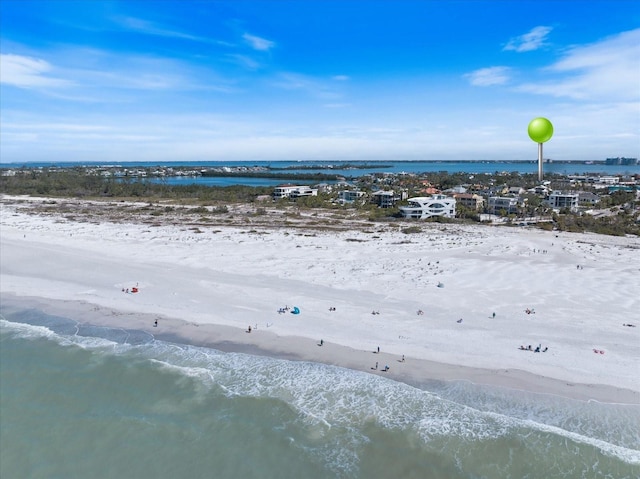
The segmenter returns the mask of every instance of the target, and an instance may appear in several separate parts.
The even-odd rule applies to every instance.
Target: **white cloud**
[[[275,46],[275,42],[256,36],[252,35],[248,33],[243,34],[243,38],[253,49],[261,51],[267,51]]]
[[[284,89],[288,90],[305,89],[312,89],[316,87],[316,82],[310,78],[300,74],[283,72],[279,76],[278,80],[275,82],[275,86]]]
[[[640,101],[640,28],[616,35],[599,42],[584,46],[578,46],[568,49],[563,58],[542,71],[546,78],[539,82],[523,84],[517,89],[525,92],[578,99],[588,99],[602,101]]]
[[[248,70],[257,70],[262,66],[259,62],[252,58],[248,56],[239,54],[229,54],[225,56],[230,59],[231,62],[236,64]]]
[[[479,69],[464,75],[464,77],[469,79],[470,83],[475,86],[484,86],[501,85],[505,84],[509,81],[511,68],[504,66],[497,66],[493,67],[490,67]]]
[[[141,19],[130,17],[117,18],[118,23],[122,26],[128,29],[151,35],[163,36],[193,40],[200,40],[200,38],[191,35],[176,31],[165,29],[156,25],[153,23]]]
[[[8,84],[22,88],[64,87],[73,84],[66,80],[52,77],[47,75],[52,69],[51,64],[44,60],[36,58],[12,54],[0,54],[0,83]]]
[[[342,96],[337,90],[335,85],[330,84],[326,79],[320,79],[296,73],[282,72],[273,84],[275,87],[287,90],[298,90],[306,92],[314,97],[330,100],[339,100]]]
[[[347,81],[351,78],[349,76],[345,75],[336,75],[332,77],[333,80],[338,81]]]
[[[547,26],[539,26],[534,28],[529,32],[520,36],[510,39],[509,41],[503,50],[510,50],[520,52],[534,51],[546,45],[545,41],[547,36],[552,30],[552,28]]]
[[[25,123],[5,122],[3,127],[16,130],[34,132],[43,131],[59,133],[68,132],[88,132],[107,131],[111,129],[111,128],[104,125],[86,124],[59,122],[35,123]]]
[[[488,124],[478,124],[479,112],[464,108],[464,115],[457,112],[443,116],[442,112],[421,113],[422,124],[412,122],[403,127],[383,114],[371,115],[364,121],[361,116],[349,117],[341,110],[330,123],[282,121],[271,116],[194,114],[136,114],[124,113],[114,116],[87,115],[81,124],[75,114],[62,117],[42,113],[26,116],[13,112],[4,112],[0,136],[3,146],[1,162],[47,160],[146,161],[246,160],[365,159],[369,160],[408,159],[459,159],[536,160],[536,148],[526,134],[526,126],[531,117],[531,111],[489,113]],[[609,156],[638,156],[637,115],[637,105],[617,106],[602,108],[565,104],[544,112],[553,121],[556,133],[545,149],[548,157],[558,160],[600,160]]]
[[[116,17],[114,20],[117,24],[126,29],[149,35],[159,36],[173,38],[177,38],[206,43],[210,43],[227,46],[234,46],[227,42],[189,34],[175,30],[165,28],[152,22],[132,17]]]
[[[224,78],[208,68],[199,68],[181,60],[144,56],[125,56],[109,51],[87,48],[65,48],[55,52],[55,58],[50,62],[37,57],[8,54],[0,54],[0,83],[19,87],[26,90],[37,90],[50,98],[62,101],[87,102],[131,103],[140,101],[138,94],[148,92],[161,92],[168,95],[178,94],[188,91],[203,91],[228,93],[233,90],[234,80]],[[244,66],[249,67],[246,60]]]
[[[347,103],[329,103],[322,105],[326,108],[345,108],[351,106],[351,104]]]

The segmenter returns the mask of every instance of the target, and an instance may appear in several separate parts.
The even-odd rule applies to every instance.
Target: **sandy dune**
[[[551,232],[520,228],[427,224],[420,233],[403,234],[398,225],[373,225],[345,231],[292,228],[223,226],[191,228],[184,225],[69,221],[60,216],[27,214],[15,198],[2,199],[0,291],[4,298],[31,297],[89,320],[129,327],[153,328],[153,318],[160,318],[155,333],[168,336],[179,335],[191,342],[320,361],[368,370],[376,363],[390,365],[389,376],[414,382],[429,378],[468,379],[611,401],[638,402],[640,383],[640,239]],[[548,348],[544,354],[519,350],[520,345]],[[277,312],[284,306],[300,308],[300,315]],[[123,291],[138,286],[137,294]],[[380,346],[381,355],[371,354]]]

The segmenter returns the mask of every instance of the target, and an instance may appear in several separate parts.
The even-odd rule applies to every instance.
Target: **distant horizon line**
[[[40,161],[36,160],[17,162],[4,162],[0,161],[0,167],[40,164],[44,164],[54,166],[60,164],[71,164],[81,166],[85,165],[100,166],[110,166],[115,167],[130,164],[146,164],[157,165],[166,164],[185,163],[197,165],[203,163],[218,163],[222,165],[226,163],[241,163],[248,164],[263,163],[261,164],[279,163],[342,164],[340,165],[355,163],[361,164],[374,163],[486,163],[500,163],[504,164],[523,163],[528,163],[535,164],[539,160],[418,160],[382,160],[378,159],[366,160],[284,160],[164,160],[160,161],[148,160],[124,160],[116,162],[102,161],[83,161],[79,160],[55,161]],[[545,159],[543,163],[565,164],[569,163],[580,164],[606,164],[607,159],[601,160],[561,160]],[[635,158],[619,157],[611,157],[611,159],[633,159],[638,160]]]

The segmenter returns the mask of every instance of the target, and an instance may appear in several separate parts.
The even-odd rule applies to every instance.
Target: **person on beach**
[[[249,333],[251,333],[252,329],[252,328],[249,324],[247,331]]]
[[[322,338],[320,341],[320,346],[323,346],[324,342]]]
[[[378,355],[380,352],[380,348],[378,345],[377,350]]]
[[[497,313],[493,312],[492,317],[495,318],[496,314]]]
[[[158,326],[158,322],[157,318],[154,322],[154,327],[157,327]]]
[[[405,355],[402,355],[402,359],[401,362],[405,362]]]
[[[375,365],[375,370],[379,369],[378,368],[378,362],[376,362]]]

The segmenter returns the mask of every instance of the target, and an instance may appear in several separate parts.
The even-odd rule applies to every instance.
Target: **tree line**
[[[105,177],[98,175],[87,174],[82,168],[60,170],[18,170],[14,176],[0,176],[0,193],[39,196],[72,197],[83,198],[126,198],[155,199],[190,199],[214,202],[251,202],[261,195],[269,195],[273,189],[269,187],[254,187],[239,185],[216,187],[192,184],[184,185],[171,185],[138,179]]]

